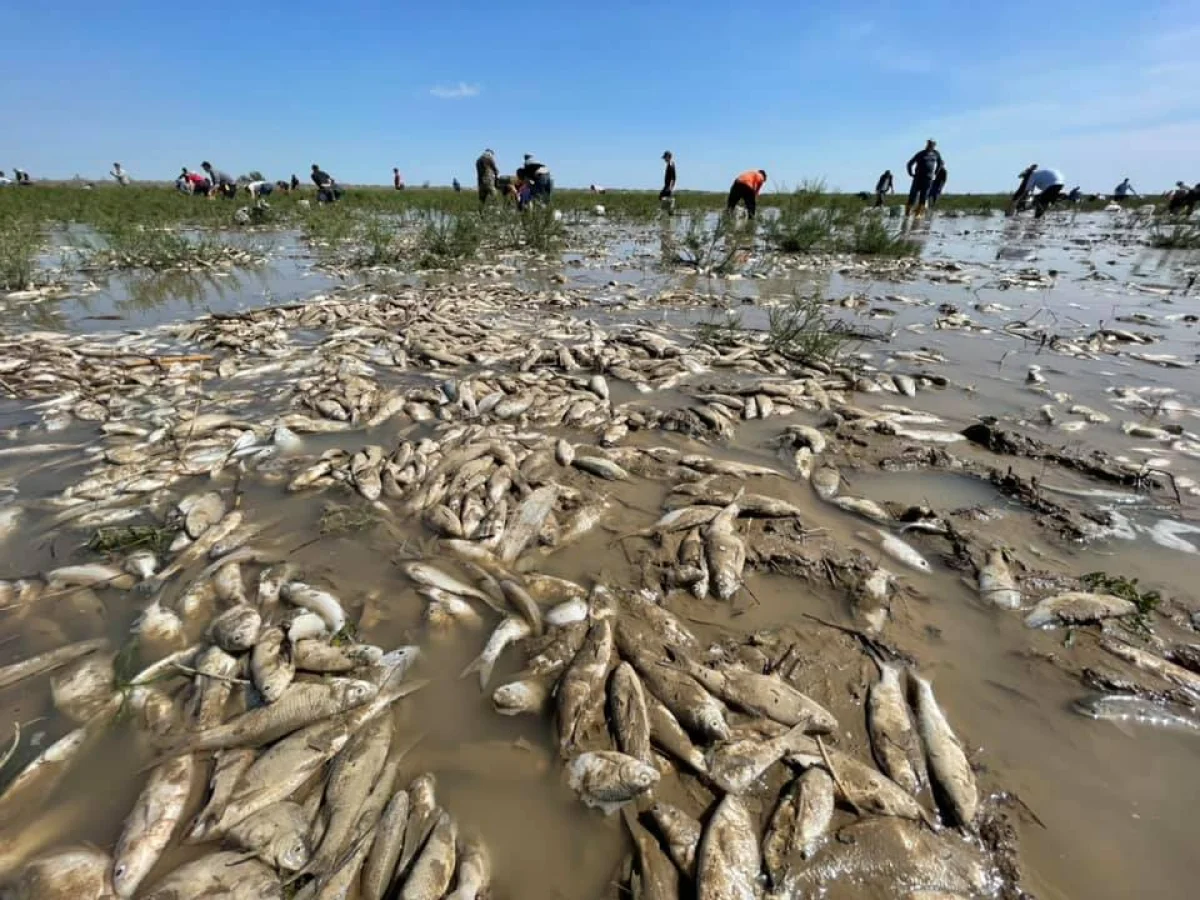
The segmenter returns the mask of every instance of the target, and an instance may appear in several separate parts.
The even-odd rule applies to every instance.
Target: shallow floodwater
[[[595,303],[571,313],[617,327],[643,320],[680,329],[737,310],[748,328],[766,327],[764,305],[818,283],[830,299],[861,293],[868,301],[837,316],[892,336],[854,349],[878,371],[945,376],[949,386],[906,397],[890,393],[856,395],[862,408],[903,405],[944,418],[935,428],[954,432],[986,415],[1059,447],[1093,448],[1165,469],[1185,482],[1178,502],[1162,491],[1121,509],[1130,528],[1084,546],[1058,543],[1023,509],[974,473],[848,471],[847,492],[895,504],[990,511],[989,537],[1043,559],[1048,571],[1120,573],[1171,596],[1194,597],[1199,554],[1153,542],[1148,529],[1162,519],[1197,524],[1199,500],[1186,479],[1200,480],[1200,456],[1184,452],[1200,428],[1200,337],[1194,317],[1200,292],[1182,293],[1199,260],[1140,247],[1125,218],[1061,214],[1043,221],[942,217],[916,229],[925,260],[954,262],[963,282],[931,281],[931,269],[899,282],[857,271],[772,271],[762,278],[711,278],[662,268],[657,228],[608,230],[603,221],[580,225],[587,246],[612,242],[612,254],[569,253],[561,289],[582,288]],[[1200,803],[1199,736],[1093,721],[1070,711],[1081,685],[1045,660],[1070,640],[1095,642],[1091,633],[1030,632],[1017,616],[985,606],[961,573],[936,564],[932,575],[905,574],[893,628],[921,648],[919,663],[978,767],[1033,812],[1017,816],[1028,885],[1040,898],[1186,897],[1196,874],[1193,816]],[[421,642],[428,687],[399,705],[397,717],[419,740],[401,776],[435,772],[441,802],[491,849],[498,898],[611,897],[626,848],[618,820],[584,808],[564,786],[545,718],[496,716],[474,678],[457,677],[491,630],[430,638],[420,618],[424,603],[395,564],[418,556],[430,537],[418,522],[398,518],[348,536],[321,533],[319,522],[330,496],[293,495],[246,478],[244,506],[270,525],[261,539],[316,580],[335,584],[363,639],[387,647]],[[5,329],[138,330],[211,313],[301,301],[338,283],[290,245],[256,270],[111,276],[91,292],[2,311]],[[43,846],[77,840],[111,848],[142,779],[128,759],[150,757],[128,725],[115,730],[45,803],[57,812]],[[734,603],[670,601],[703,639],[822,619],[847,621],[845,597],[784,576],[756,571]],[[874,528],[818,500],[808,484],[786,476],[770,444],[783,422],[746,422],[730,446],[704,445],[671,433],[639,433],[629,441],[776,467],[782,475],[754,481],[753,489],[800,506],[804,528],[881,558]],[[614,504],[603,528],[546,559],[543,571],[585,583],[636,581],[637,540],[613,541],[657,519],[667,485],[639,478],[606,487]],[[139,597],[106,589],[89,598],[74,596],[32,624],[20,610],[0,610],[0,653],[0,665],[100,632],[119,645],[137,616]],[[51,441],[77,446],[50,454],[0,457],[0,488],[24,503],[48,498],[79,477],[96,431],[79,425],[51,435],[23,430],[38,417],[29,403],[0,401],[0,427],[21,432],[0,446]],[[81,556],[85,533],[50,527],[45,514],[31,514],[0,547],[0,579],[29,578]],[[1134,349],[1177,358],[1180,369],[1110,354],[1088,359],[1065,355],[1004,327],[1021,320],[1065,341],[1084,338],[1101,326],[1151,332],[1161,339]],[[19,721],[32,738],[16,759],[22,763],[68,729],[52,709],[43,678],[0,692],[0,742]],[[375,432],[305,437],[306,452],[395,445],[399,433],[385,425]],[[1012,467],[1068,491],[1114,488],[1014,457]],[[614,382],[612,399],[669,408],[689,402],[681,390],[642,395]],[[1175,440],[1126,435],[1125,424],[1179,426]],[[705,299],[690,309],[652,302],[664,291],[694,291]],[[1170,405],[1117,405],[1114,390],[1135,388]],[[1073,432],[1058,427],[1084,418],[1068,410],[1079,403],[1110,418]],[[513,278],[534,289],[554,291],[550,272],[539,266]],[[1055,273],[1053,286],[1020,284],[1012,278],[1026,268]],[[1038,365],[1047,390],[1070,395],[1063,401],[1035,391],[1026,374]],[[944,357],[944,363],[914,362],[899,355],[913,350]],[[949,325],[947,305],[969,317],[971,326]],[[515,670],[515,662],[501,660],[493,686]],[[214,487],[229,490],[234,481],[226,469]],[[934,543],[911,542],[936,560]],[[813,424],[815,416],[798,412],[793,421]],[[1082,499],[1100,509],[1112,498]],[[156,873],[185,858],[171,855]],[[1180,535],[1200,549],[1200,535]],[[1054,422],[1039,410],[1052,404]]]

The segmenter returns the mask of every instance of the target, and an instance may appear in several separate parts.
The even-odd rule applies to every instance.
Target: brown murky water
[[[860,271],[832,275],[829,297],[862,291],[872,299],[858,315],[893,332],[892,342],[862,344],[864,360],[881,370],[937,373],[952,385],[911,398],[883,393],[855,396],[864,409],[899,403],[946,419],[933,428],[956,431],[987,414],[1058,446],[1093,447],[1137,461],[1155,459],[1184,481],[1179,503],[1162,491],[1126,508],[1127,529],[1085,545],[1063,543],[975,472],[931,470],[899,472],[843,465],[847,494],[940,511],[987,509],[994,517],[979,527],[1031,565],[1065,576],[1098,571],[1124,575],[1196,609],[1197,552],[1156,544],[1147,530],[1162,519],[1196,524],[1200,459],[1167,441],[1127,436],[1122,423],[1178,425],[1186,443],[1200,430],[1195,364],[1200,350],[1196,324],[1177,317],[1195,311],[1196,297],[1179,292],[1195,262],[1133,247],[1111,218],[1097,216],[1036,224],[972,219],[940,219],[924,238],[926,259],[959,262],[970,283],[945,284],[924,278],[889,285]],[[983,605],[963,573],[939,564],[946,544],[917,534],[909,541],[936,564],[929,576],[906,571],[887,637],[915,656],[989,788],[1016,794],[1031,813],[1017,817],[1026,884],[1039,897],[1186,896],[1195,875],[1191,819],[1200,802],[1200,735],[1090,721],[1069,709],[1084,689],[1047,657],[1096,658],[1095,636],[1086,630],[1033,632],[1014,614]],[[365,640],[385,648],[420,643],[426,688],[400,704],[396,714],[408,732],[423,736],[403,768],[402,781],[426,770],[437,774],[441,803],[491,848],[497,897],[552,898],[613,896],[627,844],[618,820],[584,808],[565,786],[545,717],[498,717],[474,678],[458,678],[494,626],[430,636],[421,618],[425,604],[396,565],[432,546],[423,525],[399,516],[350,535],[321,534],[322,509],[347,494],[289,494],[251,473],[235,482],[251,520],[270,525],[255,545],[279,553],[314,581],[333,587]],[[0,546],[0,580],[30,578],[67,562],[89,559],[87,533],[52,527],[35,505],[80,478],[98,433],[83,423],[50,434],[32,427],[41,413],[29,402],[5,399],[0,409],[5,448],[51,441],[78,446],[50,454],[0,456],[0,487],[27,510]],[[74,841],[111,848],[143,781],[142,765],[152,754],[131,723],[123,720],[35,810],[25,830],[0,829],[29,853]],[[575,472],[563,480],[591,496],[604,493],[611,499],[603,524],[576,543],[545,556],[539,570],[580,582],[637,585],[650,542],[613,538],[646,526],[660,515],[669,484],[637,476],[625,483],[599,481]],[[806,615],[848,624],[851,610],[843,593],[783,574],[754,571],[732,604],[672,595],[666,603],[707,642],[786,625],[821,631]],[[814,540],[882,559],[872,526],[819,500],[807,483],[790,478],[770,445],[786,420],[742,422],[732,442],[717,446],[662,432],[631,433],[627,445],[660,446],[774,467],[781,476],[753,479],[751,489],[796,504]],[[58,600],[52,608],[0,610],[0,666],[71,641],[105,635],[119,647],[146,601],[137,593],[103,589]],[[651,233],[614,259],[565,267],[570,284],[594,288],[597,301],[633,291],[645,299],[669,285],[700,289],[726,301],[777,297],[814,278],[810,272],[706,283],[665,275],[649,263],[657,238]],[[1041,316],[1063,340],[1115,323],[1133,314],[1153,316],[1160,342],[1137,349],[1175,355],[1189,367],[1165,368],[1122,355],[1083,359],[1052,352],[1038,341],[1004,332],[1005,323]],[[0,691],[0,742],[21,722],[24,739],[0,781],[71,727],[54,711],[43,677]],[[306,455],[433,434],[430,426],[385,427],[304,438]],[[948,451],[1076,491],[1098,487],[1080,476],[957,444]],[[608,305],[598,319],[613,327],[640,320],[679,329],[712,313],[640,304],[624,310]],[[646,395],[613,381],[613,401],[669,409],[688,404],[687,385]],[[1117,406],[1114,388],[1162,388],[1175,405],[1148,410]],[[832,663],[823,678],[858,697],[871,670]],[[43,322],[87,330],[87,304],[66,300]],[[1074,432],[1055,430],[1077,403],[1112,417]],[[1026,266],[1059,273],[1054,287],[1024,288],[1004,279]],[[836,709],[849,744],[863,740],[862,710],[842,699]],[[242,292],[205,294],[204,304],[215,310],[261,305]],[[935,324],[942,304],[952,304],[984,330]],[[1025,376],[1030,365],[1040,365],[1048,389],[1071,395],[1063,401],[1033,391]],[[895,357],[909,349],[943,354],[943,364],[918,364]],[[520,668],[518,654],[501,658],[492,686]],[[287,376],[273,376],[255,387],[264,395],[287,390]],[[163,874],[194,851],[171,850],[154,871]],[[208,389],[216,409],[223,390],[248,386],[215,380]],[[761,306],[745,305],[745,324],[762,327]],[[1067,496],[1083,507],[1104,507],[1110,499]],[[212,487],[232,492],[235,477],[226,469]],[[202,483],[196,478],[170,487],[176,498]],[[1059,411],[1054,425],[1037,416],[1047,402]],[[788,421],[813,425],[818,417],[798,412]],[[1200,535],[1181,533],[1188,546],[1200,549]],[[1082,280],[1095,269],[1115,280]],[[1163,633],[1179,634],[1178,624],[1162,621]],[[306,293],[291,280],[288,299]],[[883,299],[896,293],[921,303]]]

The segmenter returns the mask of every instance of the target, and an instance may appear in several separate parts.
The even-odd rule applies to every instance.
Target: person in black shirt
[[[475,161],[477,189],[481,207],[485,206],[491,197],[497,193],[497,183],[499,175],[494,153],[491,149],[486,149]]]
[[[874,207],[883,207],[886,194],[894,193],[894,179],[890,169],[884,171],[877,181],[875,192],[875,200]]]
[[[317,187],[317,198],[318,202],[332,203],[341,197],[342,191],[331,176],[314,163],[311,168],[311,179]]]
[[[674,208],[674,194],[677,176],[673,154],[669,151],[665,151],[661,157],[665,163],[664,176],[664,185],[659,195],[660,203],[665,210],[672,212]]]
[[[907,164],[906,170],[912,181],[904,216],[915,214],[918,218],[922,215],[937,171],[943,164],[943,160],[936,147],[936,141],[930,139],[923,150],[915,154]]]
[[[300,182],[297,176],[293,173],[290,180],[290,188],[293,192],[299,190]]]

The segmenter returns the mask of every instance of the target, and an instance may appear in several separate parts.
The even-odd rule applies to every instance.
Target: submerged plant
[[[806,296],[796,295],[785,305],[768,309],[768,325],[765,343],[768,349],[797,362],[828,362],[834,360],[852,335],[846,323],[830,317],[824,299],[818,291]]]
[[[893,257],[916,256],[920,251],[920,243],[900,234],[894,234],[882,220],[873,216],[866,216],[855,223],[846,248],[857,254]]]
[[[441,268],[455,266],[478,253],[482,239],[479,217],[471,214],[432,216],[421,232],[417,242],[418,265],[424,268]]]
[[[718,217],[713,225],[709,223],[710,216],[705,213],[692,213],[685,220],[684,233],[679,242],[678,261],[705,273],[725,274],[734,270],[753,246],[754,228],[741,229],[732,217],[723,215]]]
[[[1151,246],[1164,249],[1200,249],[1200,226],[1183,223],[1176,223],[1168,228],[1156,225],[1152,229],[1147,240]]]
[[[720,316],[715,315],[706,321],[698,323],[695,328],[696,342],[718,347],[730,345],[745,335],[742,316],[731,310]]]
[[[565,241],[565,230],[554,209],[546,205],[538,203],[522,212],[519,216],[521,243],[524,248],[544,253],[551,253],[557,251]]]

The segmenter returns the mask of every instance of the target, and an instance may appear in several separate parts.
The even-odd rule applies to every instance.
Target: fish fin
[[[478,672],[481,689],[485,689],[490,680],[494,665],[494,661],[489,661],[481,654],[464,668],[458,677],[461,679],[465,678],[474,673]]]

